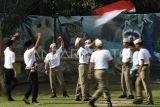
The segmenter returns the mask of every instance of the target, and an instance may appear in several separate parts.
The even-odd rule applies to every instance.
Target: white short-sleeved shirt
[[[36,57],[35,56],[36,50],[34,46],[33,48],[29,49],[26,50],[24,54],[24,61],[26,65],[26,68],[31,68],[36,61]]]
[[[133,65],[136,65],[134,66],[139,65],[138,57],[138,53],[140,52],[136,51],[133,53],[132,62],[133,60]]]
[[[91,56],[90,62],[93,63],[94,63],[94,69],[108,69],[109,68],[108,61],[111,61],[113,59],[111,54],[109,50],[107,50],[103,49],[105,50],[100,50],[93,52],[93,54]]]
[[[85,49],[87,50],[90,55],[91,53],[92,55],[93,51],[90,47],[90,45],[85,45]]]
[[[13,69],[13,65],[11,64],[15,63],[15,53],[11,50],[10,49],[8,46],[4,51],[4,67],[7,69]]]
[[[132,58],[132,53],[130,49],[131,48],[124,48],[122,51],[122,62],[125,63],[127,62],[129,58]]]
[[[50,68],[54,68],[58,66],[60,66],[60,61],[62,50],[61,46],[56,52],[54,55],[52,52],[51,52],[46,55],[44,62],[45,64],[49,64],[49,65]]]
[[[88,64],[89,62],[89,57],[90,59],[89,53],[86,48],[83,48],[81,46],[77,52],[78,57],[79,55],[79,63],[82,64]]]
[[[141,62],[142,58],[144,60],[144,64],[150,64],[150,60],[151,56],[148,50],[143,48],[141,49],[140,50],[138,54],[138,57],[139,65],[142,65],[142,60]]]

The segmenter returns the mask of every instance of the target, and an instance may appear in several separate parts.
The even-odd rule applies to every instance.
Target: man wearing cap
[[[26,67],[25,69],[28,74],[28,79],[29,81],[28,88],[25,94],[23,99],[24,103],[29,104],[30,104],[29,100],[28,100],[30,96],[31,93],[32,95],[32,104],[39,104],[38,100],[37,102],[38,92],[38,87],[39,89],[38,82],[38,73],[36,69],[36,62],[37,64],[35,53],[36,55],[36,51],[38,48],[40,43],[41,37],[41,33],[36,33],[37,37],[37,38],[36,42],[32,40],[27,40],[25,43],[25,47],[27,48],[24,54],[24,60]]]
[[[134,98],[131,88],[130,83],[130,73],[129,75],[130,70],[130,66],[132,55],[132,53],[129,47],[129,42],[130,42],[128,38],[124,38],[123,40],[123,44],[124,48],[122,51],[122,66],[121,81],[121,85],[123,93],[123,94],[119,96],[119,98],[123,98],[132,99]]]
[[[154,104],[153,101],[151,88],[150,79],[150,75],[149,77],[150,71],[150,60],[151,56],[148,50],[142,47],[142,40],[140,39],[136,39],[134,42],[136,49],[139,51],[138,56],[139,68],[137,76],[138,76],[136,82],[136,98],[133,103],[136,104],[142,104],[143,102],[143,97],[142,95],[141,82],[145,90],[146,94],[148,98],[147,101],[147,105],[152,105]]]
[[[107,71],[109,67],[109,64],[112,64],[112,60],[113,60],[111,53],[107,50],[103,49],[103,45],[101,40],[97,39],[95,41],[96,50],[91,56],[89,69],[88,78],[91,79],[92,79],[93,75],[93,69],[95,70],[94,75],[96,80],[98,84],[97,90],[96,90],[91,99],[89,102],[89,105],[92,107],[96,107],[95,105],[95,101],[104,93],[107,97],[107,101],[108,107],[112,107],[112,104],[109,89],[108,91],[107,78]]]
[[[16,46],[14,41],[15,39],[19,34],[18,32],[16,33],[15,33],[13,37],[10,39],[12,40],[8,39],[5,44],[7,46],[5,50],[4,51],[4,66],[5,82],[6,94],[8,98],[8,101],[14,101],[14,99],[12,97],[11,93],[17,84],[16,74],[15,59],[15,51],[14,53]]]
[[[79,101],[81,100],[81,96],[83,101],[89,101],[88,94],[87,89],[88,91],[87,87],[88,89],[87,85],[88,87],[87,83],[88,81],[87,77],[88,71],[89,57],[90,59],[89,53],[85,47],[85,40],[81,38],[77,38],[75,42],[75,46],[79,46],[80,47],[78,51],[77,52],[79,59],[79,64],[78,71],[79,71],[78,73],[79,77],[78,75],[78,80],[76,90],[76,99],[74,100]]]
[[[59,83],[61,87],[63,92],[63,96],[65,97],[69,97],[67,92],[66,89],[65,83],[63,75],[63,71],[60,65],[61,54],[63,51],[64,46],[64,42],[62,38],[60,36],[59,39],[61,41],[61,45],[59,49],[57,51],[57,48],[56,43],[52,43],[50,46],[51,52],[47,54],[47,55],[44,61],[45,65],[45,73],[47,76],[49,72],[50,87],[51,87],[52,94],[51,98],[53,98],[57,97],[57,92],[56,94],[57,89],[56,91],[57,86],[56,82],[58,81],[58,83]]]

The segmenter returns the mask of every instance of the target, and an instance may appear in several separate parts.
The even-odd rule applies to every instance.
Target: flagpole
[[[57,43],[56,39],[58,38],[56,38],[57,30],[57,23],[58,13],[56,13],[53,15],[54,21],[54,43]]]

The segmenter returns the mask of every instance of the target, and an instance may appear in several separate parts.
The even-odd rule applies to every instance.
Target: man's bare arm
[[[35,47],[36,50],[39,46],[41,38],[41,33],[37,33],[37,39],[34,47]]]

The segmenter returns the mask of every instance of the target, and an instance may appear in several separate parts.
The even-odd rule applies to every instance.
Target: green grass
[[[47,83],[47,85],[42,84],[44,85],[40,85],[40,89],[38,101],[41,103],[38,107],[89,107],[87,103],[88,102],[78,102],[74,101],[75,85],[74,87],[72,86],[68,87],[70,88],[69,92],[70,96],[69,98],[63,98],[61,94],[61,91],[58,92],[58,97],[53,99],[54,98],[50,98],[50,89]],[[111,87],[112,91],[111,90],[113,105],[115,107],[160,107],[160,88],[158,83],[157,85],[153,85],[154,91],[153,89],[153,94],[155,105],[153,106],[146,106],[145,104],[141,105],[133,105],[131,100],[121,99],[116,98],[121,94],[120,86],[113,86]],[[27,86],[20,86],[15,89],[13,97],[17,101],[11,102],[9,102],[7,101],[5,96],[0,96],[0,107],[34,107],[38,105],[25,105],[22,101],[23,95],[25,91],[26,87]],[[104,100],[102,96],[97,102],[98,107],[106,107],[106,103],[105,105]]]

